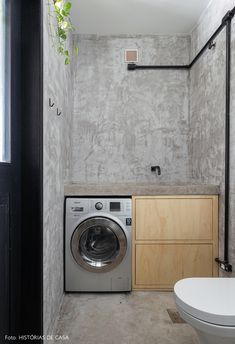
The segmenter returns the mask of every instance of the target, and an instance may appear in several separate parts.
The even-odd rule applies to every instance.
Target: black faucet
[[[161,170],[160,166],[151,166],[151,172],[157,172],[159,176],[160,174],[161,176]]]

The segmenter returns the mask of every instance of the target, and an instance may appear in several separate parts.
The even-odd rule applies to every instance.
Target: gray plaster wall
[[[43,2],[43,33],[44,37],[43,44],[44,51],[43,60],[44,94],[43,119],[44,123],[43,130],[43,165],[43,243],[43,296],[44,300],[43,307],[44,334],[50,334],[56,317],[59,311],[63,295],[63,212],[64,182],[68,181],[68,172],[70,168],[70,160],[71,144],[70,140],[72,104],[72,95],[71,68],[64,65],[64,59],[56,53],[52,45],[48,24],[48,7],[47,2]],[[55,104],[53,108],[49,108],[49,96]],[[57,106],[62,112],[62,116],[58,117],[56,111]]]
[[[219,244],[220,257],[223,258],[224,233],[224,160],[225,135],[224,131],[225,123],[225,30],[223,30],[217,38],[215,50],[208,50],[192,69],[190,73],[190,145],[189,150],[190,154],[190,164],[192,168],[192,181],[198,183],[221,184],[221,191],[219,210],[219,221],[220,225]],[[226,0],[227,1],[214,0],[203,14],[198,24],[193,31],[191,37],[191,57],[192,59],[195,55],[206,42],[214,31],[220,24],[222,18],[228,10],[232,9],[235,5],[234,1]],[[234,97],[235,91],[235,23],[233,19],[232,28],[232,76],[231,81],[232,85],[231,94],[231,179],[230,187],[231,191],[231,206],[230,211],[231,215],[230,228],[230,262],[235,266],[235,181],[234,173],[235,161],[235,101]]]
[[[139,64],[185,64],[189,63],[190,47],[190,36],[115,36],[73,35],[74,45],[79,45],[79,58],[74,61],[74,101],[72,131],[71,135],[72,143],[71,181],[83,183],[132,182],[184,182],[190,179],[189,152],[189,76],[187,71],[143,71],[128,72],[124,59],[124,50],[130,48],[138,48],[140,57]],[[162,169],[162,176],[158,177],[150,171],[151,165],[160,165]]]

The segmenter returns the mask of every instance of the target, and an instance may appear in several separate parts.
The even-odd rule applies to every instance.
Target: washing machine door
[[[78,225],[73,234],[71,240],[71,248],[72,254],[76,262],[87,271],[95,272],[98,273],[112,270],[119,265],[125,256],[127,248],[127,242],[125,234],[123,230],[119,224],[113,220],[105,217],[91,217]]]

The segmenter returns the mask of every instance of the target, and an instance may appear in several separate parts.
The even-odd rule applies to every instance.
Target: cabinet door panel
[[[176,282],[180,279],[190,277],[212,277],[213,258],[212,251],[212,245],[208,244],[136,244],[136,264],[135,279],[136,285],[139,285],[153,287],[173,287],[175,282]]]
[[[212,240],[213,201],[209,198],[205,199],[201,198],[190,199],[190,198],[169,198],[164,199],[136,199],[136,240]]]

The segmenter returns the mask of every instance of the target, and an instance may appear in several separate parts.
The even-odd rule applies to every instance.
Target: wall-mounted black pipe
[[[132,71],[138,69],[157,69],[161,70],[165,69],[169,70],[180,69],[186,69],[186,70],[190,67],[187,65],[137,65],[133,63],[131,63],[127,65],[128,70]]]
[[[223,29],[226,25],[226,22],[222,22],[221,24],[202,48],[195,57],[189,64],[185,65],[139,65],[132,63],[128,64],[127,68],[129,71],[133,71],[139,69],[146,69],[153,70],[151,69],[164,70],[187,70],[191,69],[198,60],[202,55],[210,46],[218,35]]]
[[[189,69],[191,69],[198,60],[203,54],[210,46],[211,44],[223,29],[225,26],[227,24],[222,22],[221,24],[209,39],[202,48],[191,62],[189,65]]]
[[[222,19],[226,21],[226,102],[225,131],[225,196],[224,227],[224,259],[216,258],[217,262],[223,270],[230,272],[232,271],[232,266],[229,262],[229,232],[230,222],[229,224],[230,218],[230,113],[231,79],[231,21],[234,15],[232,12],[228,12],[226,16]]]
[[[198,53],[193,60],[189,64],[185,65],[139,65],[132,63],[128,64],[126,68],[130,71],[133,71],[139,69],[148,69],[153,70],[151,69],[162,70],[172,70],[177,69],[182,70],[186,69],[191,69],[201,56],[210,46],[218,35],[223,29],[226,25],[227,21],[232,19],[235,14],[235,6],[232,10],[227,12],[225,16],[224,16],[220,25],[205,44]]]
[[[145,69],[152,69],[165,70],[180,69],[178,70],[186,69],[190,70],[206,50],[208,47],[209,49],[218,35],[226,26],[226,88],[225,119],[225,200],[224,223],[224,259],[216,258],[216,261],[223,270],[230,272],[232,271],[232,266],[229,262],[229,238],[230,216],[230,109],[231,87],[231,22],[235,14],[235,6],[232,10],[227,12],[225,16],[224,16],[220,25],[210,38],[191,62],[190,64],[186,65],[144,65],[128,64],[128,70]]]
[[[228,234],[229,224],[229,209],[230,191],[229,187],[230,183],[230,93],[231,79],[230,81],[231,71],[231,20],[228,20],[226,24],[226,107],[225,130],[225,138],[226,142],[225,147],[225,229],[224,236],[225,240],[224,245],[224,259],[227,263],[229,258],[228,255],[228,238],[229,232]]]

